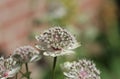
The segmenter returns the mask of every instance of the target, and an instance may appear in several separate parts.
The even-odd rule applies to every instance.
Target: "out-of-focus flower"
[[[71,62],[67,62],[62,65],[61,65],[64,70],[66,70],[64,73],[64,74],[66,77],[66,79],[100,79],[100,72],[96,67],[96,66],[92,61],[83,59],[81,61],[80,59],[77,63],[76,61],[69,63]]]
[[[48,13],[49,17],[54,18],[52,19],[56,19],[63,18],[67,13],[66,6],[65,8],[64,3],[63,5],[61,1],[51,1],[48,6],[49,6],[48,9]]]
[[[19,61],[23,63],[33,62],[38,61],[41,57],[39,51],[38,51],[31,46],[22,46],[24,47],[20,47],[15,50],[13,55],[11,56],[17,61]]]
[[[55,27],[51,28],[43,32],[43,33],[38,36],[36,36],[37,41],[41,44],[36,45],[37,48],[41,50],[44,50],[44,55],[49,56],[55,57],[58,56],[66,54],[74,53],[72,50],[80,46],[80,45],[76,40],[74,36],[69,32],[67,30],[60,27]]]
[[[19,71],[21,67],[21,64],[18,62],[17,62],[11,57],[4,59],[6,58],[1,57],[0,60],[0,79],[6,79],[12,77],[14,77]]]

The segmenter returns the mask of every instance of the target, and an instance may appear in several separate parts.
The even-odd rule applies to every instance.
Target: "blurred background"
[[[25,45],[30,45],[34,46],[37,43],[34,37],[35,35],[40,33],[44,30],[50,27],[56,26],[60,26],[67,29],[76,36],[78,40],[82,45],[82,46],[76,49],[76,53],[74,55],[66,56],[59,57],[58,59],[56,71],[56,79],[64,79],[64,77],[61,70],[59,65],[64,63],[66,61],[72,61],[84,58],[93,60],[96,64],[98,68],[101,72],[101,79],[120,79],[120,17],[119,13],[120,14],[119,10],[120,0],[0,0],[0,55],[8,56],[10,54],[18,47]],[[50,57],[44,57],[34,65],[30,66],[31,71],[33,71],[32,75],[31,75],[33,79],[49,79],[51,74],[52,62],[52,58]]]

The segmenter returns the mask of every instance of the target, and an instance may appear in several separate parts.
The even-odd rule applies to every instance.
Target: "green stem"
[[[16,74],[16,79],[18,79],[17,76],[18,78],[18,74]]]
[[[28,63],[25,63],[26,71],[27,75],[27,79],[30,79],[30,75],[28,65]]]
[[[54,57],[53,64],[52,75],[52,79],[54,79],[55,70],[57,59],[57,57]]]

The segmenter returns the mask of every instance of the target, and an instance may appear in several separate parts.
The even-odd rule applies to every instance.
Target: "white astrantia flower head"
[[[100,79],[100,72],[96,67],[96,66],[92,61],[83,59],[81,61],[80,59],[77,63],[76,61],[69,63],[71,62],[67,62],[60,66],[65,70],[64,72],[64,75],[67,77],[64,79]]]
[[[53,28],[49,28],[49,29],[45,31],[41,34],[37,36],[36,37],[36,38],[39,43],[40,44],[36,45],[37,48],[44,51],[44,55],[49,56],[55,57],[58,56],[66,54],[74,53],[72,50],[80,46],[80,45],[75,38],[74,35],[73,35],[65,29],[64,29],[60,27],[51,27]]]
[[[15,61],[12,57],[7,58],[1,57],[0,60],[0,79],[6,79],[12,77],[14,77],[19,71],[21,67],[21,64],[20,63]]]
[[[19,61],[23,63],[34,62],[38,61],[41,57],[39,51],[38,51],[34,48],[31,46],[23,46],[21,47],[20,47],[15,50],[13,55],[11,56],[17,61]]]

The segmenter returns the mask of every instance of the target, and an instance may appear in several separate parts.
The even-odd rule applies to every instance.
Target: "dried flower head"
[[[36,36],[37,41],[41,44],[37,45],[36,46],[36,47],[42,50],[44,50],[44,55],[48,56],[52,56],[54,57],[66,54],[73,53],[72,49],[74,49],[78,47],[79,46],[80,46],[73,35],[65,29],[64,29],[60,27],[55,27],[51,28],[45,31],[41,34],[38,36]]]
[[[4,59],[6,58],[2,57],[0,59],[0,79],[6,79],[10,77],[14,77],[16,74],[17,73],[18,73],[21,67],[21,64],[18,62],[17,62],[11,57]]]
[[[33,62],[38,61],[41,57],[39,51],[35,50],[32,46],[22,46],[24,47],[20,47],[15,50],[13,55],[11,56],[17,61],[19,61],[23,63]]]
[[[66,77],[66,79],[100,79],[100,72],[96,67],[96,66],[92,61],[83,59],[81,60],[80,60],[77,62],[75,61],[71,63],[69,62],[64,63],[62,66],[64,70],[66,70],[64,73],[64,74]]]

